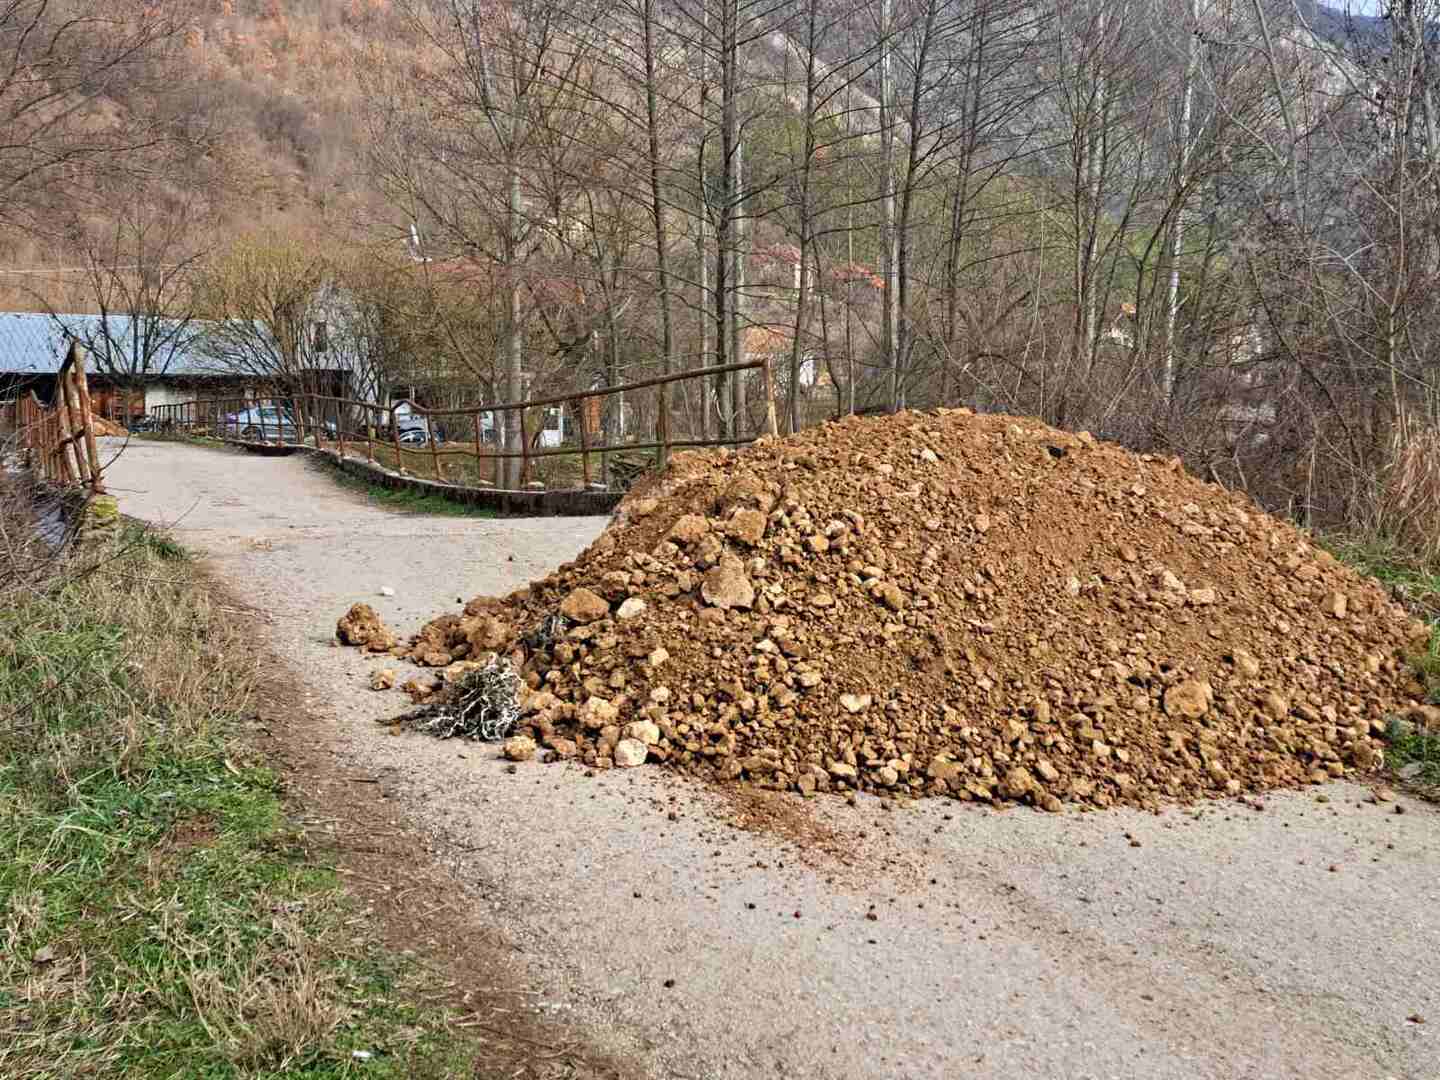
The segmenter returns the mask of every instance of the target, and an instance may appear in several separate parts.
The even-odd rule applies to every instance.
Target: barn
[[[194,321],[166,348],[143,350],[151,355],[147,370],[129,374],[138,366],[122,355],[112,363],[104,353],[103,341],[132,342],[139,328],[124,316],[109,315],[104,324],[100,315],[0,312],[0,401],[31,391],[48,403],[53,399],[57,375],[72,340],[91,347],[86,367],[94,412],[121,423],[152,412],[159,406],[207,398],[263,399],[271,392],[255,375],[238,375],[223,370],[197,346],[208,324]],[[324,383],[336,386],[329,392],[342,394],[349,381],[343,371],[315,371]]]

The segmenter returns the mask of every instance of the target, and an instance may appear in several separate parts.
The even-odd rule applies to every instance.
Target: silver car
[[[254,441],[273,441],[292,442],[298,440],[298,431],[292,417],[286,410],[273,406],[253,406],[245,410],[226,416],[223,423],[224,435]]]

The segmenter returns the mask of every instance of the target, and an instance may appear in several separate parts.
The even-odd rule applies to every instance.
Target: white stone
[[[630,597],[621,603],[616,613],[617,619],[626,620],[639,615],[646,609],[646,602],[638,597]]]
[[[580,718],[583,727],[588,730],[598,730],[610,723],[618,716],[618,710],[609,700],[599,697],[591,696],[582,706],[580,712]]]
[[[637,720],[627,724],[622,731],[626,739],[640,742],[647,747],[657,745],[660,740],[661,734],[657,724],[647,720]]]
[[[635,767],[644,763],[648,754],[648,749],[645,743],[633,738],[624,738],[617,743],[612,752],[613,761],[616,767],[625,768]]]

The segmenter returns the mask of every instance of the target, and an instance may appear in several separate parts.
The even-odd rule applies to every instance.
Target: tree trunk
[[[644,48],[646,113],[650,191],[661,319],[662,372],[668,376],[674,369],[674,337],[668,254],[668,243],[661,178],[661,160],[655,42],[654,38],[655,0],[644,0]],[[667,385],[658,396],[659,407],[669,413],[672,396],[671,388]]]
[[[733,175],[731,185],[734,196],[735,215],[733,228],[734,242],[732,253],[733,260],[731,273],[733,293],[729,309],[729,330],[732,362],[737,364],[746,362],[746,287],[749,223],[746,217],[743,196],[743,144],[740,140],[737,126],[733,157]],[[744,429],[746,371],[735,371],[731,377],[730,438],[739,438]]]
[[[703,367],[712,363],[716,357],[712,343],[715,303],[711,286],[711,256],[708,238],[710,207],[708,187],[705,122],[709,97],[707,73],[702,70],[700,90],[700,134],[697,158],[697,186],[698,209],[695,238],[697,261],[697,301],[695,309],[698,315],[699,341],[700,354],[696,366]],[[701,378],[699,384],[701,437],[707,440],[712,437],[712,427],[709,380]]]
[[[816,105],[815,50],[817,42],[816,18],[819,0],[808,0],[806,11],[806,44],[805,97],[802,158],[799,170],[797,199],[798,207],[799,255],[795,319],[789,360],[787,414],[788,430],[793,433],[800,429],[801,373],[805,338],[809,313],[810,289],[809,267],[811,250],[811,184],[816,142]]]
[[[698,300],[696,308],[698,314],[700,355],[696,367],[704,367],[712,361],[711,333],[713,328],[710,289],[710,254],[708,248],[706,215],[709,211],[702,205],[697,226],[696,243],[698,266],[698,280],[697,284]],[[711,436],[710,389],[702,377],[700,381],[700,413],[701,437],[708,440]],[[702,153],[701,160],[702,178],[704,158]]]
[[[519,171],[511,167],[509,179],[509,194],[507,210],[506,265],[508,300],[505,346],[506,397],[510,401],[520,401],[524,396],[522,363],[523,359],[523,333],[520,286],[517,271],[518,251],[523,208]],[[507,452],[519,454],[521,448],[521,420],[519,410],[506,410],[504,417],[504,445]],[[521,458],[504,458],[503,488],[514,491],[520,487]]]
[[[889,403],[892,411],[899,410],[901,397],[899,371],[898,326],[898,280],[894,162],[894,92],[892,62],[892,0],[880,0],[880,85],[879,118],[881,145],[881,257],[883,288],[882,305],[882,363],[889,372]]]
[[[1199,15],[1199,0],[1189,0],[1189,24],[1186,28],[1186,56],[1184,80],[1177,134],[1176,203],[1169,254],[1170,260],[1164,335],[1161,386],[1162,400],[1167,409],[1172,401],[1175,379],[1175,347],[1180,301],[1180,261],[1183,254],[1186,223],[1188,174],[1191,144],[1194,86],[1197,77],[1198,55],[1196,44]]]
[[[738,91],[738,0],[725,0],[722,10],[721,43],[721,189],[717,242],[715,305],[718,360],[722,365],[737,362],[740,286],[737,273],[741,268],[740,206],[738,182],[741,170],[739,138]],[[728,437],[735,437],[738,418],[734,409],[739,397],[734,385],[739,379],[739,372],[717,377],[717,405],[721,415],[721,431]]]

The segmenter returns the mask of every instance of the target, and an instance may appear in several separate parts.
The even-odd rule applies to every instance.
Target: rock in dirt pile
[[[1057,811],[1063,802],[1142,804],[1298,784],[1376,768],[1386,716],[1410,711],[1431,719],[1406,661],[1426,632],[1379,588],[1240,496],[1186,475],[1177,461],[1145,456],[1025,420],[947,410],[845,420],[737,452],[686,453],[623,502],[612,525],[576,561],[504,598],[479,597],[428,624],[399,654],[454,675],[493,651],[510,657],[528,684],[520,730],[549,750],[543,755],[604,767],[652,761],[704,777],[810,792],[856,788],[882,794],[1022,801]],[[387,639],[366,617],[350,639],[371,647]]]

